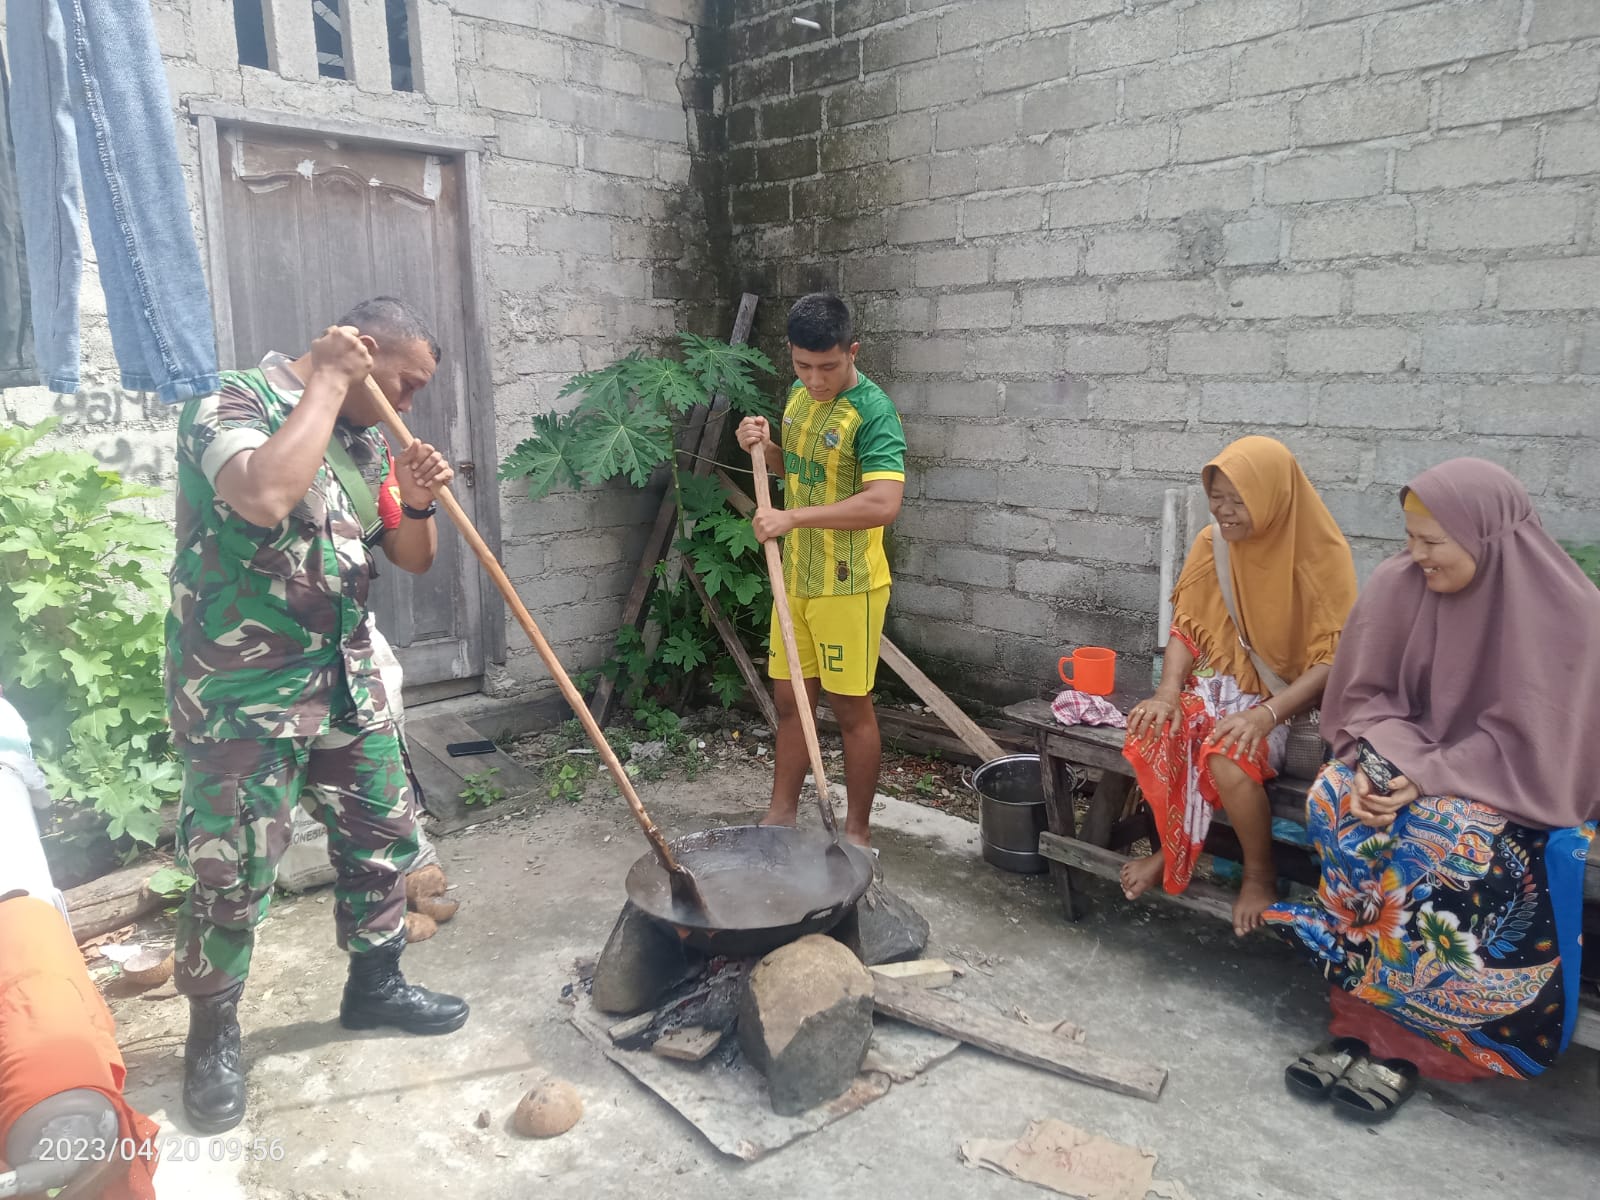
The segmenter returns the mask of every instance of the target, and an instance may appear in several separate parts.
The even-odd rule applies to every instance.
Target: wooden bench
[[[1039,853],[1048,860],[1068,920],[1078,921],[1086,909],[1080,890],[1085,873],[1116,882],[1124,865],[1132,859],[1125,850],[1140,838],[1155,836],[1148,812],[1134,812],[1129,803],[1133,786],[1132,767],[1122,755],[1124,730],[1092,726],[1064,726],[1055,718],[1049,698],[1025,700],[1005,708],[1005,715],[1032,734],[1040,761],[1048,830],[1040,836]],[[1173,904],[1232,924],[1232,895],[1227,890],[1197,878],[1184,893],[1174,896],[1158,886],[1147,891],[1141,899]],[[1309,780],[1278,777],[1267,786],[1273,815],[1304,825]],[[1574,1042],[1600,1050],[1600,996],[1586,983]],[[1304,846],[1276,840],[1280,873],[1314,883],[1316,868]],[[1069,766],[1097,768],[1101,773],[1080,826],[1073,801]],[[1220,810],[1206,846],[1237,859],[1237,845]],[[1584,889],[1586,908],[1600,908],[1600,855],[1589,859]],[[1149,691],[1142,694],[1120,692],[1108,698],[1125,714]]]

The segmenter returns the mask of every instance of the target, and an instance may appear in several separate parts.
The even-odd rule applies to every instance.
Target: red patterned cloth
[[[1057,720],[1068,727],[1082,724],[1126,729],[1127,722],[1124,714],[1103,697],[1068,689],[1058,694],[1051,707]]]
[[[1224,752],[1206,742],[1220,719],[1258,705],[1261,697],[1242,691],[1235,679],[1201,667],[1187,680],[1180,698],[1181,720],[1177,728],[1142,741],[1127,739],[1122,750],[1156,819],[1164,855],[1164,889],[1174,895],[1186,890],[1220,798],[1208,764],[1211,758]],[[1256,783],[1264,783],[1277,775],[1273,763],[1281,763],[1286,746],[1286,727],[1278,726],[1255,758],[1246,760],[1233,750],[1227,755]],[[1190,642],[1176,627],[1171,635]]]

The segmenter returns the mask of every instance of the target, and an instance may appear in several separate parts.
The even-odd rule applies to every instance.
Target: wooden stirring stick
[[[665,839],[644,808],[630,780],[589,709],[516,592],[505,571],[447,485],[434,489],[439,503],[460,532],[507,603],[610,772],[669,877],[673,899],[707,912],[706,900],[693,874],[675,859]],[[369,396],[403,452],[415,440],[378,385],[369,376],[365,381]]]

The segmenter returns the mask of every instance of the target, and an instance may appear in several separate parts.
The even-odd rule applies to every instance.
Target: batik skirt
[[[1280,904],[1268,909],[1264,919],[1311,954],[1339,996],[1347,1031],[1351,1000],[1361,1002],[1409,1032],[1468,1061],[1478,1072],[1521,1078],[1541,1074],[1565,1051],[1578,1013],[1583,877],[1594,825],[1547,831],[1517,824],[1485,803],[1454,796],[1424,796],[1401,811],[1387,831],[1363,826],[1350,811],[1355,771],[1337,761],[1324,768],[1308,796],[1308,835],[1320,858],[1321,878],[1316,905]]]

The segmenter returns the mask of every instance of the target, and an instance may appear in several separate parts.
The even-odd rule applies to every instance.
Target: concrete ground
[[[1168,1066],[1172,1076],[1159,1104],[1114,1095],[967,1049],[863,1110],[750,1166],[731,1162],[575,1031],[558,997],[575,957],[597,953],[624,898],[624,871],[645,847],[622,802],[593,790],[585,803],[548,805],[442,840],[439,850],[464,906],[434,940],[411,947],[404,964],[413,980],[469,996],[475,1009],[465,1030],[440,1040],[344,1033],[334,1020],[345,966],[332,944],[331,899],[325,892],[278,905],[263,932],[242,1010],[252,1089],[248,1123],[218,1144],[184,1141],[179,1100],[182,1002],[116,1001],[133,1103],[164,1119],[169,1160],[157,1179],[160,1197],[268,1200],[391,1200],[418,1196],[627,1198],[738,1195],[749,1197],[1018,1197],[1046,1192],[957,1163],[962,1139],[1020,1136],[1030,1120],[1052,1116],[1160,1154],[1157,1177],[1182,1180],[1198,1200],[1345,1200],[1350,1197],[1599,1197],[1600,1059],[1577,1049],[1540,1081],[1426,1088],[1390,1125],[1365,1130],[1285,1093],[1282,1064],[1322,1037],[1325,1009],[1320,979],[1288,949],[1266,936],[1240,943],[1221,927],[1170,909],[1128,905],[1107,888],[1094,892],[1095,912],[1076,926],[1061,920],[1047,878],[1006,875],[980,861],[974,824],[911,804],[888,800],[875,819],[887,881],[921,908],[934,930],[930,951],[971,965],[953,993],[1042,1021],[1071,1018],[1100,1050]],[[668,833],[750,820],[763,805],[769,777],[742,762],[690,781],[651,785],[644,798]],[[568,1135],[542,1143],[518,1139],[505,1125],[518,1096],[548,1076],[571,1080],[586,1101],[586,1116]],[[474,1126],[481,1109],[493,1114],[489,1129]]]

